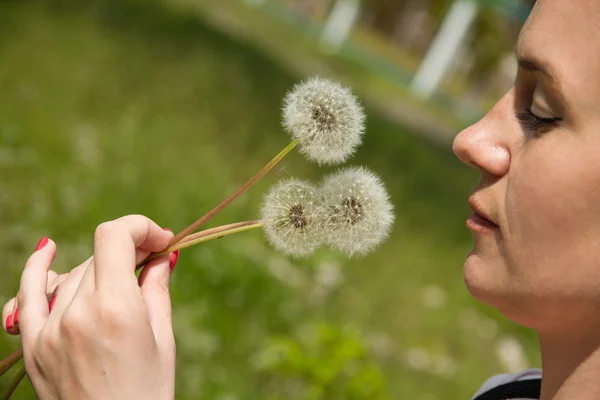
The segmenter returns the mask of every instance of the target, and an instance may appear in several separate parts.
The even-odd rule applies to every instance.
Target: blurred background
[[[368,119],[366,141],[349,164],[367,166],[382,176],[390,191],[398,218],[389,241],[367,258],[349,260],[325,250],[308,259],[292,260],[269,248],[261,232],[252,231],[184,250],[172,279],[174,323],[178,349],[177,398],[214,400],[469,399],[488,376],[538,365],[535,337],[471,298],[462,282],[462,264],[472,242],[464,223],[469,211],[466,200],[479,175],[455,160],[450,148],[454,134],[480,117],[510,86],[514,76],[513,45],[533,2],[510,0],[62,0],[0,0],[0,250],[2,257],[0,300],[2,304],[15,294],[23,264],[42,236],[49,236],[59,244],[54,269],[66,272],[91,255],[93,230],[99,223],[130,213],[142,213],[177,232],[221,201],[284,147],[289,140],[279,124],[281,99],[296,82],[313,75],[332,77],[353,88],[366,107]],[[262,195],[271,184],[290,175],[317,180],[331,168],[318,168],[293,153],[261,182],[212,221],[209,226],[256,218]],[[17,339],[0,334],[0,356],[20,346]],[[34,399],[30,384],[24,381],[13,398]],[[0,380],[0,389],[6,388],[7,376]]]

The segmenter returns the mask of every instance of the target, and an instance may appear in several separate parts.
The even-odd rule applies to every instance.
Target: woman
[[[517,48],[519,70],[514,86],[481,121],[457,135],[453,150],[462,161],[480,170],[481,180],[469,201],[474,213],[466,223],[473,233],[475,245],[464,266],[465,282],[474,297],[497,308],[509,318],[539,332],[544,376],[541,387],[541,400],[600,399],[600,283],[600,133],[600,3],[594,0],[539,0],[521,33]],[[17,306],[12,300],[4,307],[3,320],[12,334],[21,331],[27,370],[40,398],[173,398],[174,376],[174,349],[168,291],[169,261],[166,257],[148,266],[137,283],[133,266],[149,252],[164,248],[171,235],[143,217],[131,216],[101,225],[96,232],[94,257],[67,275],[58,277],[50,273],[49,288],[45,287],[47,272],[56,249],[51,241],[32,255],[24,270]],[[541,372],[533,370],[516,375],[497,376],[486,383],[478,393],[479,399],[537,398],[536,387]],[[58,280],[58,296],[52,312],[48,314],[46,292],[52,292]],[[21,311],[16,323],[12,314],[16,306]]]
[[[600,289],[600,155],[600,107],[600,2],[592,0],[539,0],[522,30],[517,47],[519,69],[514,86],[481,121],[456,136],[453,148],[459,159],[480,170],[480,183],[468,200],[475,213],[466,223],[473,233],[475,245],[464,266],[466,286],[477,299],[495,307],[511,320],[538,331],[544,374],[541,399],[600,399]]]

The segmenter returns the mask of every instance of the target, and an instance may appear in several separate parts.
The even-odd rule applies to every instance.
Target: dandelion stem
[[[250,188],[262,177],[281,161],[285,156],[299,144],[299,140],[295,139],[278,154],[268,163],[254,176],[227,198],[217,206],[173,237],[169,245],[169,246],[173,246],[181,241],[182,239],[196,230],[220,212],[227,206]]]
[[[182,239],[179,243],[183,243],[203,237],[217,233],[228,231],[232,229],[253,225],[261,223],[261,221],[257,220],[253,220],[251,221],[246,221],[234,223],[213,228],[208,229],[189,235]]]
[[[9,383],[7,390],[2,396],[0,400],[6,400],[10,399],[11,396],[19,384],[26,374],[26,370],[25,370],[24,366],[23,366],[18,369],[18,370]]]
[[[22,349],[20,347],[19,349],[12,353],[7,357],[0,362],[0,376],[1,376],[5,373],[21,359],[23,355]]]
[[[176,244],[158,253],[154,253],[141,263],[138,267],[154,259],[177,250],[180,250],[201,243],[233,234],[250,230],[263,227],[263,223],[259,221],[246,221],[209,229],[192,235],[188,235]]]

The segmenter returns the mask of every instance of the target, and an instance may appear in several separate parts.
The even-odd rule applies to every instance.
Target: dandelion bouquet
[[[376,175],[364,167],[347,167],[325,176],[319,184],[295,178],[280,181],[273,185],[264,197],[259,219],[237,222],[196,232],[202,226],[250,188],[295,148],[310,161],[322,166],[338,165],[347,161],[361,144],[365,129],[365,116],[363,108],[350,90],[329,79],[311,78],[295,86],[284,98],[282,112],[282,125],[293,140],[255,175],[217,206],[175,236],[165,251],[150,255],[139,267],[151,260],[165,254],[214,239],[249,230],[262,228],[267,239],[274,249],[294,257],[309,256],[322,246],[327,246],[347,256],[362,256],[372,251],[387,238],[394,220],[393,208],[384,185]],[[0,376],[10,369],[23,355],[19,350],[0,362]],[[15,376],[9,388],[9,393],[3,398],[8,398],[24,375],[22,369]]]

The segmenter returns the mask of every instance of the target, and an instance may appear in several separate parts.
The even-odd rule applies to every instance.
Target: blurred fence
[[[456,120],[456,125],[439,135],[446,136],[455,132],[457,126],[464,126],[478,119],[512,84],[515,69],[511,53],[520,27],[528,15],[532,5],[513,0],[470,0],[408,1],[308,0],[236,0],[241,4],[254,8],[271,19],[292,29],[301,37],[310,39],[323,54],[334,54],[397,87],[416,100],[425,100],[424,105],[443,110]],[[378,7],[390,8],[391,28],[381,29],[372,3],[380,3]],[[269,29],[264,26],[264,33],[269,36]],[[212,3],[213,8],[222,7]]]

